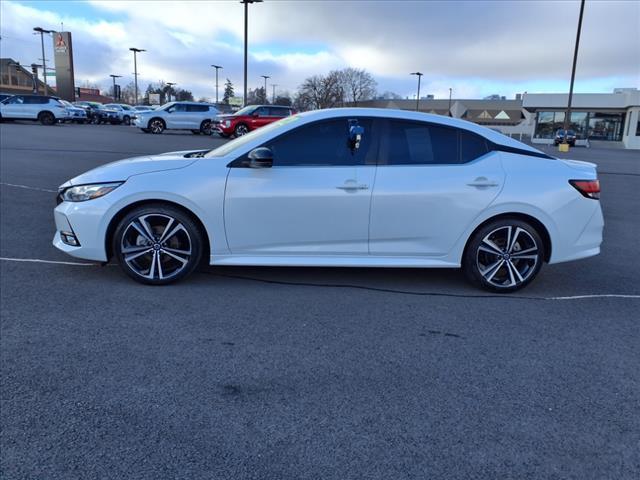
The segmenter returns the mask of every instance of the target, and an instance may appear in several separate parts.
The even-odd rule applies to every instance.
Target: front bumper
[[[61,202],[54,210],[54,217],[56,228],[56,232],[53,239],[53,245],[58,249],[74,257],[83,259],[103,262],[107,261],[106,249],[103,230],[103,219],[108,209],[108,204],[100,199],[90,200],[90,204],[85,202]],[[72,245],[69,235],[74,237],[78,245]],[[62,239],[66,236],[66,242]]]

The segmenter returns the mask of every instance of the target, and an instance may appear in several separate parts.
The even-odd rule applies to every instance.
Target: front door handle
[[[351,190],[368,190],[369,186],[365,184],[347,184],[345,185],[336,187],[337,189],[341,189],[346,191]]]
[[[497,182],[490,180],[485,177],[477,177],[474,181],[467,183],[468,186],[477,187],[495,187],[499,185]]]

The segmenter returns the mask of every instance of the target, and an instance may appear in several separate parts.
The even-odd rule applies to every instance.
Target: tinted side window
[[[484,138],[478,135],[468,132],[460,131],[460,151],[461,163],[468,163],[480,157],[488,152],[487,144]]]
[[[24,97],[24,103],[27,104],[44,104],[48,103],[48,99],[46,97],[36,96],[26,96],[28,97]]]
[[[187,111],[190,112],[205,112],[209,111],[209,107],[206,105],[195,105],[189,104],[191,105],[187,105]]]
[[[174,105],[167,110],[170,112],[183,112],[187,111],[186,106],[185,104],[176,104]]]
[[[389,123],[387,149],[387,163],[391,165],[447,164],[453,164],[458,163],[458,134],[456,129],[423,123],[391,120]]]
[[[261,117],[265,116],[269,116],[269,108],[265,107],[259,107],[258,109],[254,110],[253,114],[259,114],[257,115]]]
[[[289,110],[285,108],[270,107],[269,110],[269,114],[270,116],[281,117],[285,117],[289,115]]]
[[[373,121],[367,118],[359,119],[359,125],[365,129],[359,149],[352,152],[348,145],[348,137],[349,125],[347,117],[333,120],[321,121],[306,125],[285,134],[273,140],[266,145],[271,148],[274,156],[274,166],[329,166],[362,165],[366,163],[370,154],[374,154],[371,147],[374,142],[372,127]]]
[[[25,103],[24,101],[24,97],[20,96],[15,96],[11,98],[5,103],[12,104],[21,104]]]

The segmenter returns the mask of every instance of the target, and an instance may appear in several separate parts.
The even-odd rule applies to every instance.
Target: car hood
[[[130,158],[106,164],[86,172],[71,179],[60,187],[69,187],[67,186],[107,182],[124,181],[133,176],[147,173],[185,168],[186,167],[197,161],[198,157],[190,158],[184,156],[197,151],[183,151],[179,152],[172,152],[151,156],[143,156]]]

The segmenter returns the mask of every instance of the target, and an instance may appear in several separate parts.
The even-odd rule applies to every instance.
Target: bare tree
[[[352,103],[356,106],[358,102],[373,99],[376,94],[377,83],[369,72],[363,69],[358,69],[349,67],[338,72],[344,96],[345,101]]]
[[[294,104],[297,109],[301,111],[317,109],[330,108],[342,106],[344,94],[342,88],[340,71],[331,71],[327,76],[317,75],[307,78],[299,88],[295,100]]]

